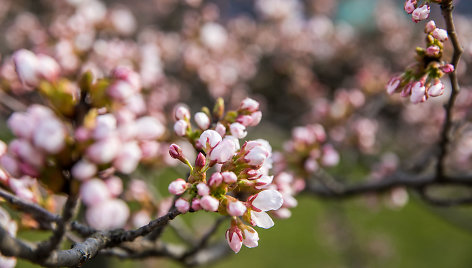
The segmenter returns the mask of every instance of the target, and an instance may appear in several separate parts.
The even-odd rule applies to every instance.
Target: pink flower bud
[[[184,193],[188,187],[186,181],[180,178],[179,178],[170,183],[168,188],[169,192],[170,193],[174,195],[180,195]]]
[[[418,81],[414,83],[411,89],[411,93],[410,100],[412,103],[417,104],[421,102],[424,102],[426,99],[425,93],[426,93],[424,84],[420,81]]]
[[[111,162],[115,158],[118,153],[120,149],[121,143],[119,139],[115,137],[110,137],[105,139],[98,141],[92,144],[87,150],[87,157],[93,162],[97,164],[103,164]]]
[[[241,216],[245,213],[247,208],[246,207],[242,202],[238,201],[229,201],[227,205],[227,211],[230,216]]]
[[[245,126],[250,126],[253,120],[251,115],[241,115],[235,120],[239,123]]]
[[[440,48],[438,46],[434,45],[430,46],[426,49],[426,54],[429,56],[437,56],[439,54],[440,50]]]
[[[434,21],[432,20],[428,22],[425,27],[425,31],[426,33],[430,33],[436,29],[436,26]]]
[[[436,97],[441,95],[444,93],[444,89],[445,87],[443,83],[438,79],[436,80],[435,80],[434,84],[430,86],[427,92],[428,95],[432,97]]]
[[[198,168],[203,168],[206,164],[206,159],[204,155],[200,152],[197,156],[196,160],[195,161],[195,166]]]
[[[79,142],[83,142],[88,140],[91,136],[91,134],[89,130],[85,127],[80,127],[76,129],[74,135],[75,139]]]
[[[114,69],[112,73],[112,77],[118,80],[121,80],[126,82],[132,87],[134,92],[139,92],[141,88],[141,83],[139,74],[134,71],[130,68],[126,66],[119,66]]]
[[[179,159],[179,160],[184,158],[183,152],[181,148],[176,144],[171,144],[169,147],[169,153],[171,157],[175,159]]]
[[[188,212],[190,205],[188,201],[182,198],[176,199],[175,206],[179,212],[184,213]]]
[[[400,93],[401,98],[402,97],[406,97],[410,96],[412,87],[413,87],[413,82],[410,82],[406,85],[405,86]]]
[[[203,112],[199,112],[195,114],[195,121],[200,129],[205,130],[210,126],[210,120],[208,116],[204,113]]]
[[[96,124],[92,134],[94,139],[98,139],[97,140],[105,138],[109,136],[116,130],[117,122],[115,117],[111,114],[103,114],[105,115],[101,115],[97,116],[96,120]]]
[[[429,17],[430,9],[429,5],[422,5],[414,10],[412,13],[412,20],[417,23],[418,22],[423,20]]]
[[[250,149],[250,150],[244,157],[248,164],[252,166],[261,166],[267,158],[269,155],[269,151],[268,153],[267,149],[260,145]]]
[[[250,125],[248,126],[257,126],[260,122],[262,117],[262,113],[263,112],[257,111],[253,113],[252,112],[251,117],[252,119]]]
[[[437,28],[432,31],[432,36],[442,42],[448,40],[448,35],[446,30]]]
[[[51,82],[56,80],[59,76],[60,71],[60,67],[56,60],[51,57],[47,55],[42,54],[38,54],[40,55],[37,55],[38,65],[38,74],[43,78]]]
[[[259,238],[258,234],[252,227],[246,226],[246,227],[243,231],[243,243],[246,247],[250,248],[257,247]]]
[[[155,157],[158,155],[160,147],[160,145],[158,142],[154,141],[141,141],[139,145],[141,149],[142,153],[142,159],[143,159],[147,160]]]
[[[146,210],[140,210],[133,215],[132,220],[133,226],[136,228],[138,228],[148,224],[151,220],[151,218],[149,214]]]
[[[200,205],[200,200],[198,198],[194,198],[192,201],[191,207],[194,211],[198,211],[198,210],[202,209]]]
[[[91,178],[96,174],[97,170],[97,166],[94,164],[85,159],[83,159],[79,161],[73,166],[71,171],[72,175],[75,179],[83,181]]]
[[[135,170],[139,163],[141,159],[142,155],[141,150],[136,141],[132,141],[122,145],[116,157],[113,162],[113,166],[119,171],[125,174],[129,174]]]
[[[154,140],[162,136],[165,132],[165,128],[159,120],[153,117],[149,116],[145,116],[140,118],[135,122],[136,131],[137,135],[136,138],[140,140]]]
[[[190,118],[190,114],[189,110],[185,107],[181,105],[182,106],[178,106],[175,110],[175,117],[177,121],[180,120],[189,120]]]
[[[404,6],[404,10],[409,14],[410,14],[415,10],[416,0],[406,0]]]
[[[210,159],[211,161],[215,161],[218,163],[224,163],[230,160],[235,155],[236,151],[237,150],[235,145],[234,142],[228,139],[225,139],[219,143],[218,144],[211,152],[210,150]]]
[[[391,95],[397,90],[399,85],[400,85],[401,80],[400,77],[396,76],[391,78],[386,87],[387,92],[390,96]]]
[[[340,157],[338,153],[331,145],[327,144],[328,145],[324,145],[322,150],[323,152],[322,160],[322,164],[325,166],[334,166],[338,164],[340,160]]]
[[[185,136],[188,128],[189,127],[187,122],[183,120],[178,120],[174,125],[174,132],[179,136]]]
[[[51,118],[48,120],[40,122],[35,131],[33,139],[36,146],[51,154],[56,154],[60,152],[64,148],[65,144],[65,139],[66,135],[65,128],[61,122],[55,119]]]
[[[217,187],[223,182],[223,178],[221,173],[217,172],[216,172],[212,174],[208,182],[208,184],[212,187]]]
[[[225,236],[229,246],[235,253],[238,253],[240,250],[242,246],[242,242],[243,238],[242,233],[240,229],[234,226],[235,227],[232,227],[226,231]]]
[[[218,210],[219,202],[217,199],[209,195],[205,195],[207,196],[203,196],[200,200],[200,205],[204,210],[211,211],[216,211]]]
[[[10,117],[7,122],[8,126],[16,137],[28,139],[30,139],[34,131],[35,127],[33,120],[29,117],[23,113],[18,112],[14,112]]]
[[[445,73],[450,73],[454,71],[454,66],[451,64],[444,64],[446,65],[442,65],[440,68],[442,72],[443,71]]]
[[[230,131],[232,135],[233,136],[239,139],[246,137],[247,133],[246,128],[245,126],[241,124],[236,122],[237,123],[232,123],[230,126]]]
[[[226,127],[222,124],[218,122],[215,128],[215,130],[221,137],[225,136],[226,132]]]
[[[202,196],[204,196],[209,195],[210,191],[210,190],[207,184],[203,183],[199,183],[197,186],[197,190],[199,195]]]
[[[246,110],[252,112],[256,112],[259,108],[259,103],[253,99],[249,98],[245,98],[241,103],[239,109],[242,110]]]
[[[21,139],[16,139],[11,142],[9,147],[10,151],[20,158],[25,162],[36,168],[40,168],[43,164],[45,158],[41,152],[36,148],[31,145],[27,140]]]
[[[119,101],[124,102],[134,95],[135,93],[136,95],[136,90],[132,85],[127,82],[122,80],[118,80],[118,81],[113,82],[107,90],[107,94],[114,99]]]
[[[39,72],[38,74],[39,64],[38,59],[34,53],[26,49],[22,49],[17,51],[13,55],[13,60],[15,64],[16,71],[20,80],[25,84],[32,87],[36,86],[39,82]]]
[[[83,183],[80,188],[80,194],[84,203],[89,206],[97,205],[111,198],[111,196],[107,186],[102,180],[98,179],[92,179]]]
[[[205,130],[201,135],[199,139],[199,141],[203,147],[203,150],[206,152],[216,147],[222,140],[222,138],[219,133],[213,130]]]
[[[4,168],[11,176],[16,177],[20,177],[21,173],[18,161],[13,157],[7,154],[4,154],[4,155],[0,157],[0,166]]]
[[[104,181],[110,193],[113,197],[116,197],[120,195],[123,191],[123,184],[122,179],[116,176],[112,176]]]
[[[94,228],[100,230],[108,230],[112,229],[121,228],[125,225],[129,217],[129,209],[125,202],[119,199],[110,199],[98,204],[92,206],[87,208],[86,215],[86,219],[89,225]]]
[[[237,177],[235,173],[234,172],[226,171],[224,172],[221,173],[221,174],[225,183],[230,184],[236,183],[237,181]]]

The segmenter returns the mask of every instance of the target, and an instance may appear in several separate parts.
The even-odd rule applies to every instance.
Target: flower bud
[[[207,196],[203,196],[200,200],[200,206],[204,209],[208,211],[216,211],[218,210],[219,202],[217,199],[209,195],[205,195]]]
[[[221,174],[225,183],[230,184],[236,183],[237,181],[237,177],[235,173],[234,172],[226,171],[227,172],[222,172]]]
[[[165,132],[165,128],[159,120],[153,117],[149,116],[144,116],[135,121],[135,126],[137,135],[136,138],[140,140],[154,140],[162,136]]]
[[[218,98],[216,101],[213,111],[213,117],[219,119],[223,117],[224,111],[225,110],[224,101],[222,98]]]
[[[234,201],[228,201],[227,207],[227,211],[230,216],[241,216],[245,213],[247,208],[246,207],[242,202],[236,200]]]
[[[207,152],[216,147],[222,140],[222,138],[219,133],[213,130],[205,130],[201,135],[199,139],[199,141],[203,147],[203,149],[206,153]]]
[[[446,30],[437,28],[432,31],[432,36],[442,42],[448,40],[448,35]]]
[[[199,183],[197,186],[197,190],[199,195],[202,196],[204,196],[209,195],[210,191],[210,190],[207,184],[203,183]]]
[[[330,145],[324,145],[322,151],[323,149],[322,164],[325,166],[334,166],[338,164],[340,159],[340,157],[337,151]]]
[[[119,151],[121,144],[120,140],[115,137],[111,137],[104,139],[94,143],[87,149],[87,157],[93,162],[99,164],[103,164],[111,162],[115,158]]]
[[[230,126],[230,131],[232,135],[233,136],[239,139],[246,137],[247,133],[246,128],[245,126],[241,124],[236,122],[237,123],[232,123]]]
[[[425,33],[430,33],[436,29],[436,26],[434,21],[432,20],[428,22],[425,27]]]
[[[410,14],[415,10],[416,0],[406,0],[404,6],[404,10],[409,14]]]
[[[40,122],[35,131],[33,136],[34,144],[38,147],[49,153],[54,154],[58,153],[62,150],[65,145],[65,140],[66,134],[65,129],[62,123],[55,119],[51,118],[48,120]]]
[[[203,112],[199,112],[195,114],[195,121],[199,128],[203,130],[207,130],[210,125],[210,120],[208,116],[204,113]]]
[[[217,187],[223,182],[223,178],[221,173],[217,172],[216,172],[212,174],[208,182],[208,184],[212,187]]]
[[[25,84],[32,87],[36,86],[39,82],[38,71],[39,67],[39,63],[37,58],[35,54],[31,51],[24,49],[16,51],[13,55],[13,60],[15,64],[16,71],[20,80]]]
[[[80,188],[80,194],[84,203],[89,206],[97,205],[104,202],[106,200],[110,199],[111,196],[107,186],[102,180],[98,179],[92,179],[83,183]]]
[[[253,113],[252,112],[251,117],[252,119],[250,125],[248,126],[256,126],[260,123],[262,116],[262,112],[258,111]]]
[[[437,56],[439,54],[440,50],[440,48],[438,46],[434,45],[430,46],[426,49],[426,54],[429,56]]]
[[[200,152],[197,156],[197,157],[195,161],[195,167],[199,168],[203,168],[206,164],[206,157]]]
[[[108,230],[112,229],[121,228],[125,225],[129,217],[129,209],[125,202],[119,199],[110,199],[98,204],[92,206],[88,208],[85,215],[88,223],[93,228],[101,230]]]
[[[210,159],[211,161],[215,161],[218,163],[224,163],[230,160],[235,155],[236,151],[236,147],[233,141],[232,141],[228,139],[225,139],[219,143],[218,144],[211,152],[210,150]]]
[[[444,93],[444,89],[445,87],[443,83],[438,79],[437,78],[434,82],[434,84],[430,86],[427,92],[428,96],[434,97],[442,95]]]
[[[184,213],[188,212],[190,205],[188,201],[182,198],[176,199],[175,206],[179,212]]]
[[[85,159],[83,159],[79,161],[73,166],[71,171],[72,175],[75,179],[83,181],[91,178],[96,174],[97,170],[97,166],[94,164]]]
[[[185,159],[184,154],[183,156],[183,152],[181,148],[181,147],[176,144],[171,144],[169,147],[169,153],[172,158],[180,160]]]
[[[257,247],[259,238],[258,234],[252,227],[248,226],[246,226],[243,231],[243,243],[246,247],[250,248]]]
[[[429,17],[430,9],[429,5],[422,5],[414,10],[412,13],[412,20],[417,23],[418,22],[423,20]]]
[[[191,207],[194,211],[198,211],[199,210],[203,208],[200,205],[200,199],[196,198],[195,197],[192,201]]]
[[[141,159],[142,155],[141,149],[136,141],[132,141],[126,143],[122,145],[116,157],[113,162],[113,166],[119,171],[125,174],[129,174],[135,170],[139,163]]]
[[[238,253],[240,251],[242,244],[243,237],[242,234],[241,230],[235,226],[232,226],[231,228],[226,231],[225,236],[229,246],[235,253]]]
[[[396,76],[391,78],[386,87],[386,90],[389,95],[391,95],[397,90],[399,85],[400,85],[401,80],[400,77]]]
[[[426,100],[425,91],[425,87],[423,83],[424,82],[418,81],[414,83],[411,89],[411,93],[410,100],[412,103],[417,104]]]
[[[441,71],[443,71],[445,73],[450,73],[454,71],[454,66],[451,64],[446,64],[440,67]]]
[[[259,103],[253,99],[249,98],[245,98],[241,103],[239,109],[242,110],[246,110],[250,112],[256,112],[259,108]]]
[[[122,193],[123,189],[123,184],[122,179],[116,176],[112,176],[104,181],[111,195],[115,197],[120,195]]]
[[[225,136],[226,132],[226,127],[222,124],[218,122],[215,128],[215,130],[221,137]]]
[[[187,182],[184,180],[180,178],[179,178],[170,183],[168,187],[169,193],[173,194],[174,195],[180,195],[184,193],[188,187]]]
[[[56,60],[51,57],[47,55],[42,54],[38,54],[40,55],[37,55],[38,65],[38,74],[43,78],[51,82],[56,80],[58,78],[60,71],[60,67]]]
[[[175,118],[177,121],[180,120],[189,120],[190,118],[190,113],[188,109],[182,105],[179,105],[175,110]]]
[[[174,132],[179,136],[185,136],[188,128],[188,123],[186,121],[182,120],[178,120],[174,125]]]

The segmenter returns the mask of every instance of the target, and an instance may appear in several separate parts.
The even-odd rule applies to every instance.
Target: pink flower
[[[322,164],[325,166],[334,166],[338,164],[340,159],[340,157],[338,153],[331,145],[327,144],[328,145],[324,145],[322,151],[323,149]]]
[[[437,56],[439,54],[440,50],[440,48],[438,46],[434,45],[430,46],[426,49],[426,54],[429,56]]]
[[[60,67],[56,60],[51,57],[47,55],[42,54],[38,54],[40,55],[37,55],[38,65],[38,74],[43,78],[49,81],[54,81],[58,78],[60,71]]]
[[[404,6],[404,10],[409,14],[410,14],[415,10],[416,0],[406,0]]]
[[[281,207],[283,203],[283,198],[279,191],[273,190],[264,190],[259,193],[248,198],[248,201],[251,205],[252,210],[251,213],[251,220],[253,225],[256,225],[262,228],[271,228],[274,224],[273,220],[270,217],[265,211],[273,210],[277,210]]]
[[[443,83],[438,79],[439,80],[435,80],[434,84],[430,86],[427,92],[428,96],[434,97],[442,95],[444,92],[444,87],[445,87]]]
[[[428,22],[425,27],[425,31],[426,33],[430,33],[434,31],[436,28],[435,22],[432,20]]]
[[[73,166],[71,171],[72,175],[75,179],[83,181],[91,178],[96,174],[97,170],[97,166],[94,164],[85,159],[82,159],[79,161]]]
[[[136,90],[131,84],[127,82],[122,80],[118,80],[118,81],[113,82],[109,88],[107,90],[108,95],[114,99],[118,100],[119,101],[124,102],[136,94]]]
[[[217,211],[219,206],[219,201],[215,198],[209,195],[205,195],[207,196],[203,196],[200,200],[200,206],[204,209],[208,211]]]
[[[212,174],[208,182],[208,184],[212,187],[218,187],[223,181],[222,173],[216,172]]]
[[[448,40],[448,35],[446,30],[437,28],[433,30],[431,34],[432,34],[432,36],[442,42]]]
[[[251,122],[249,126],[256,126],[260,123],[262,116],[262,112],[258,111],[257,111],[251,114]]]
[[[247,208],[246,207],[242,202],[235,200],[237,201],[228,201],[227,207],[227,211],[230,216],[241,216],[245,213]]]
[[[400,85],[401,79],[400,77],[396,76],[391,78],[386,87],[387,93],[391,95],[397,90],[399,85]]]
[[[126,66],[119,66],[114,69],[112,73],[112,77],[118,80],[121,80],[126,82],[132,87],[135,92],[139,92],[141,88],[141,83],[139,74],[134,71],[130,68]]]
[[[250,126],[252,123],[253,119],[251,115],[241,115],[235,120],[239,123],[240,123],[245,126]]]
[[[243,231],[243,243],[246,247],[250,248],[257,247],[259,238],[258,234],[252,227],[248,226],[246,226],[246,227]]]
[[[175,195],[179,195],[183,194],[186,190],[188,186],[185,180],[179,178],[170,183],[168,189],[171,194]]]
[[[418,22],[428,18],[430,12],[430,8],[429,5],[422,5],[414,10],[412,13],[412,19],[414,22]]]
[[[84,203],[89,206],[97,205],[111,198],[111,196],[107,186],[102,180],[98,179],[92,179],[83,183],[80,188],[80,194]]]
[[[174,132],[179,136],[185,136],[188,128],[189,127],[187,122],[184,120],[178,120],[174,125]]]
[[[190,118],[190,113],[188,109],[182,105],[179,105],[175,110],[175,116],[176,120],[189,120]]]
[[[426,91],[423,82],[419,81],[418,81],[414,83],[411,89],[411,93],[410,100],[412,103],[417,104],[426,100],[426,96],[425,95]]]
[[[104,139],[94,143],[87,149],[87,157],[93,162],[99,164],[103,164],[111,162],[115,158],[118,153],[120,149],[121,143],[119,139],[115,137],[110,137],[105,139]]]
[[[234,172],[226,171],[227,172],[222,172],[221,174],[225,183],[230,184],[236,183],[237,181],[237,177],[235,173]]]
[[[111,114],[103,114],[105,115],[101,115],[97,116],[96,120],[95,127],[92,134],[94,139],[98,139],[97,140],[105,138],[109,136],[116,130],[117,122],[115,117]]]
[[[183,152],[181,148],[181,147],[176,144],[171,144],[169,147],[169,153],[172,158],[176,159],[180,159],[184,158]]]
[[[182,198],[176,199],[175,206],[179,212],[184,213],[188,212],[190,205],[188,201]]]
[[[209,195],[210,191],[210,190],[207,184],[203,183],[199,183],[197,186],[197,191],[200,196],[204,196]]]
[[[13,157],[11,155],[5,154],[4,155],[0,157],[0,166],[6,170],[11,176],[15,177],[19,177],[21,174],[21,173],[18,161]]]
[[[204,155],[200,152],[197,156],[196,160],[195,161],[195,166],[198,168],[203,168],[206,164],[206,159]]]
[[[129,217],[129,209],[125,202],[119,199],[110,199],[98,204],[92,206],[87,208],[86,215],[86,219],[89,225],[94,228],[100,230],[108,230],[112,229],[121,228],[125,225]]]
[[[145,116],[140,118],[135,122],[136,131],[137,135],[136,138],[140,140],[154,140],[162,136],[165,132],[165,128],[159,120],[153,117],[149,116]]]
[[[255,188],[257,189],[261,189],[265,188],[272,183],[273,179],[273,176],[261,175],[256,181]]]
[[[454,66],[451,64],[446,64],[440,67],[441,71],[443,71],[445,73],[450,73],[454,71]]]
[[[113,166],[122,173],[129,174],[135,170],[138,165],[140,160],[141,160],[142,154],[141,150],[136,141],[132,141],[126,143],[120,147],[120,149],[116,157],[113,162]]]
[[[64,148],[65,144],[65,139],[66,135],[65,128],[60,121],[53,118],[51,118],[48,120],[40,122],[35,131],[33,136],[34,144],[38,147],[49,153],[53,154],[57,154]]]
[[[242,246],[243,241],[242,243],[243,238],[241,230],[237,227],[236,226],[232,226],[231,228],[226,231],[225,236],[229,246],[235,253],[238,253],[240,250]]]
[[[216,147],[222,140],[222,139],[221,135],[217,132],[213,130],[205,130],[201,135],[199,139],[199,141],[203,147],[202,149],[206,152],[207,152]]]
[[[199,112],[195,114],[194,118],[197,125],[200,129],[205,130],[210,126],[210,120],[208,116],[204,113],[203,112]]]
[[[239,123],[233,123],[230,125],[230,129],[231,135],[239,139],[246,137],[247,133],[246,128],[245,126]]]
[[[112,176],[104,181],[111,195],[115,197],[120,195],[122,193],[123,189],[123,184],[122,179],[116,176]]]
[[[37,85],[39,81],[38,73],[39,63],[37,58],[35,54],[31,51],[24,49],[16,51],[13,55],[13,60],[15,64],[16,71],[20,80],[25,84],[33,87]]]
[[[198,211],[198,210],[202,209],[202,208],[200,204],[200,199],[196,198],[195,197],[192,201],[191,207],[194,211]]]
[[[261,166],[264,162],[269,156],[269,151],[263,146],[259,143],[256,142],[257,143],[256,145],[251,148],[248,148],[252,146],[252,142],[256,141],[253,141],[251,142],[246,143],[246,150],[249,150],[245,156],[244,157],[248,164],[252,166],[257,166],[255,167]]]
[[[136,228],[146,225],[151,221],[151,218],[149,214],[146,210],[140,210],[133,215],[132,220],[133,226]]]
[[[235,145],[234,142],[228,139],[224,139],[224,140],[220,142],[217,146],[210,151],[210,159],[211,161],[215,161],[218,163],[224,163],[230,160],[235,155],[236,151],[237,150]]]
[[[256,112],[259,108],[259,103],[253,99],[249,98],[245,98],[241,103],[239,109],[242,110],[246,110],[250,112]]]
[[[32,136],[36,126],[34,120],[26,114],[18,112],[14,112],[10,117],[7,122],[8,126],[16,137],[28,139]]]

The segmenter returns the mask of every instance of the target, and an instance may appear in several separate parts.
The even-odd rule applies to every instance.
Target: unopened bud
[[[223,117],[224,111],[225,109],[224,104],[224,100],[222,98],[218,98],[216,101],[216,103],[213,110],[213,115],[214,117],[219,119]]]
[[[206,157],[201,153],[199,153],[195,161],[195,167],[198,168],[203,168],[205,166],[206,162]]]

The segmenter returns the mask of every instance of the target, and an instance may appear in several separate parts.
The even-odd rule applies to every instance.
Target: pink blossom
[[[175,195],[179,195],[183,194],[186,190],[188,186],[185,180],[179,178],[170,183],[168,189],[171,194]]]
[[[108,95],[114,99],[123,102],[127,100],[135,94],[136,92],[135,88],[129,83],[125,81],[121,80],[120,80],[113,82],[109,88],[107,90]]]
[[[448,40],[448,35],[446,30],[437,28],[433,30],[431,34],[432,34],[432,36],[442,42]]]
[[[416,0],[406,0],[404,6],[404,10],[409,14],[410,14],[415,10]]]
[[[262,112],[258,111],[255,112],[250,115],[251,117],[251,124],[250,122],[249,126],[257,126],[260,122],[262,118]]]
[[[40,168],[43,164],[45,158],[41,152],[36,148],[30,144],[30,142],[24,139],[15,139],[10,143],[9,148],[11,152],[14,152],[14,154],[21,158],[24,162],[26,162],[36,168]]]
[[[246,110],[250,112],[256,112],[259,108],[259,103],[253,99],[249,98],[245,98],[241,103],[239,109],[242,110]]]
[[[414,22],[418,22],[428,18],[429,17],[430,9],[429,5],[422,5],[414,10],[412,13],[412,19]]]
[[[440,67],[441,71],[443,71],[445,73],[450,73],[454,71],[454,66],[451,64],[446,64]]]
[[[107,186],[102,180],[98,179],[90,179],[82,184],[80,188],[80,192],[83,202],[89,206],[97,205],[111,198],[111,196]]]
[[[48,120],[40,122],[35,131],[33,136],[34,144],[38,147],[49,153],[53,154],[57,154],[64,148],[65,144],[65,140],[66,134],[65,129],[63,125],[60,121],[53,118],[51,118]]]
[[[204,196],[209,195],[210,191],[210,190],[207,184],[203,183],[199,183],[196,187],[197,187],[197,191],[200,196]]]
[[[239,139],[246,137],[247,133],[246,128],[245,126],[241,124],[236,122],[237,123],[232,123],[230,126],[230,131],[232,135],[233,136]]]
[[[122,173],[129,174],[135,170],[139,163],[141,159],[142,155],[141,150],[136,141],[132,141],[126,143],[121,146],[119,151],[116,157],[113,162],[114,167]]]
[[[247,208],[246,207],[242,202],[235,200],[237,201],[228,201],[227,207],[227,211],[230,216],[241,216],[245,213]]]
[[[268,151],[264,146],[260,145],[250,148],[252,149],[246,148],[250,150],[249,151],[244,157],[248,164],[252,166],[261,166],[264,162],[269,156],[269,152]]]
[[[208,182],[208,184],[212,187],[217,187],[223,182],[223,178],[222,173],[216,172],[212,174]]]
[[[38,65],[38,74],[43,78],[49,81],[54,81],[58,78],[60,71],[60,67],[56,60],[51,57],[47,55],[42,54],[38,54],[40,55],[37,55]]]
[[[158,142],[154,141],[141,141],[139,145],[141,149],[142,153],[142,159],[150,159],[155,157],[158,155],[160,147],[160,145]]]
[[[72,175],[75,179],[83,181],[91,178],[96,174],[97,170],[97,166],[86,159],[82,159],[79,161],[73,166],[71,171]]]
[[[122,193],[123,189],[123,184],[122,179],[116,176],[112,176],[104,181],[110,193],[113,197],[117,197],[118,196]]]
[[[185,213],[189,211],[190,205],[188,201],[182,198],[176,199],[175,206],[180,213]]]
[[[228,161],[233,157],[236,152],[236,147],[233,141],[226,139],[222,140],[217,146],[210,151],[210,159],[211,161],[215,161],[218,163],[224,163]]]
[[[400,85],[401,79],[401,78],[396,76],[392,78],[391,78],[386,87],[387,93],[391,95],[397,90],[399,85]]]
[[[192,201],[191,207],[194,211],[198,211],[199,210],[203,208],[200,205],[200,199],[196,198],[195,197]]]
[[[92,144],[87,150],[87,157],[93,162],[99,164],[103,164],[111,162],[115,158],[118,153],[120,149],[121,144],[120,140],[116,137],[109,137],[98,141]]]
[[[21,173],[18,161],[13,157],[11,155],[5,154],[4,155],[0,157],[0,166],[4,168],[11,176],[15,177],[19,177],[21,174]]]
[[[257,189],[261,189],[265,188],[272,183],[273,179],[273,176],[262,175],[261,177],[256,180],[255,188]]]
[[[221,135],[217,132],[213,130],[205,130],[201,135],[199,139],[199,141],[203,147],[203,150],[206,152],[216,147],[222,140],[222,139]]]
[[[189,120],[190,118],[190,113],[188,109],[185,106],[181,105],[175,109],[175,116],[176,120]]]
[[[440,48],[438,46],[434,45],[430,46],[426,49],[426,54],[429,56],[437,56],[439,54],[440,50]]]
[[[235,120],[239,123],[240,123],[245,126],[250,126],[252,123],[253,119],[251,115],[241,115]]]
[[[134,92],[139,92],[141,87],[141,83],[139,74],[134,71],[130,68],[126,66],[119,66],[114,69],[112,73],[112,77],[118,80],[121,80],[126,82],[132,87]]]
[[[10,117],[7,122],[8,126],[13,133],[18,137],[27,139],[31,138],[36,126],[35,125],[32,118],[27,115],[23,113],[18,112],[14,112]]]
[[[206,159],[204,155],[200,152],[197,156],[196,160],[195,161],[195,166],[199,168],[203,168],[206,164]]]
[[[224,27],[223,27],[219,24],[212,22],[208,22],[204,24],[200,30],[200,38],[203,44],[211,49],[218,50],[222,49],[224,47],[226,43],[228,38],[227,33]]]
[[[436,28],[435,22],[432,20],[428,22],[425,27],[425,31],[426,33],[430,33],[434,31]]]
[[[414,83],[411,89],[411,93],[410,100],[412,103],[417,104],[421,102],[424,102],[426,99],[425,93],[426,93],[424,84],[420,81],[418,81]]]
[[[13,55],[13,60],[15,64],[16,71],[20,80],[25,84],[32,87],[37,85],[39,81],[39,72],[38,74],[39,64],[38,59],[34,53],[26,49],[22,49],[17,51]]]
[[[205,113],[201,112],[197,112],[194,117],[198,127],[203,130],[207,130],[210,125],[210,120],[208,116]]]
[[[283,200],[282,196],[279,191],[273,190],[264,190],[257,194],[249,198],[249,199],[251,203],[252,207],[262,211],[276,210],[280,208],[283,204]]]
[[[340,157],[338,153],[331,145],[328,144],[323,146],[323,150],[322,163],[324,166],[334,166],[338,164],[340,159]]]
[[[445,87],[443,83],[439,80],[439,79],[435,81],[433,85],[430,86],[427,92],[428,96],[435,97],[442,95],[444,93],[444,89]]]
[[[215,130],[222,138],[225,135],[226,131],[226,127],[222,124],[218,122],[215,128]]]
[[[111,135],[116,129],[117,125],[117,121],[113,114],[106,114],[97,116],[96,120],[96,124],[94,129],[92,133],[94,139],[102,139],[107,137]]]
[[[121,228],[125,225],[129,217],[129,209],[125,202],[119,199],[110,199],[98,204],[92,206],[87,208],[86,215],[86,219],[90,226],[96,229],[101,230],[108,230],[112,229]]]
[[[209,195],[205,195],[207,196],[203,196],[200,200],[200,206],[204,209],[208,211],[217,211],[219,206],[219,201],[215,198]]]
[[[133,226],[136,228],[146,225],[151,221],[151,218],[149,214],[146,210],[140,210],[133,215],[132,220]]]
[[[247,225],[243,231],[243,243],[246,247],[250,248],[257,247],[259,238],[258,234],[252,227],[248,226]]]
[[[178,120],[174,125],[174,132],[179,136],[185,136],[188,128],[189,127],[188,123],[184,120]]]
[[[230,171],[224,171],[226,172],[222,172],[221,174],[225,183],[230,184],[236,183],[237,181],[237,177],[235,173]]]
[[[238,253],[240,250],[242,246],[243,241],[242,243],[243,238],[241,230],[235,226],[232,227],[226,231],[225,236],[229,246],[235,253]]]
[[[176,144],[171,144],[169,147],[169,153],[172,158],[176,159],[180,159],[184,158],[183,152],[181,148],[181,147]]]
[[[137,135],[136,138],[140,140],[154,140],[162,136],[165,132],[165,128],[159,120],[153,117],[149,116],[145,116],[140,118],[135,122],[136,131]]]

